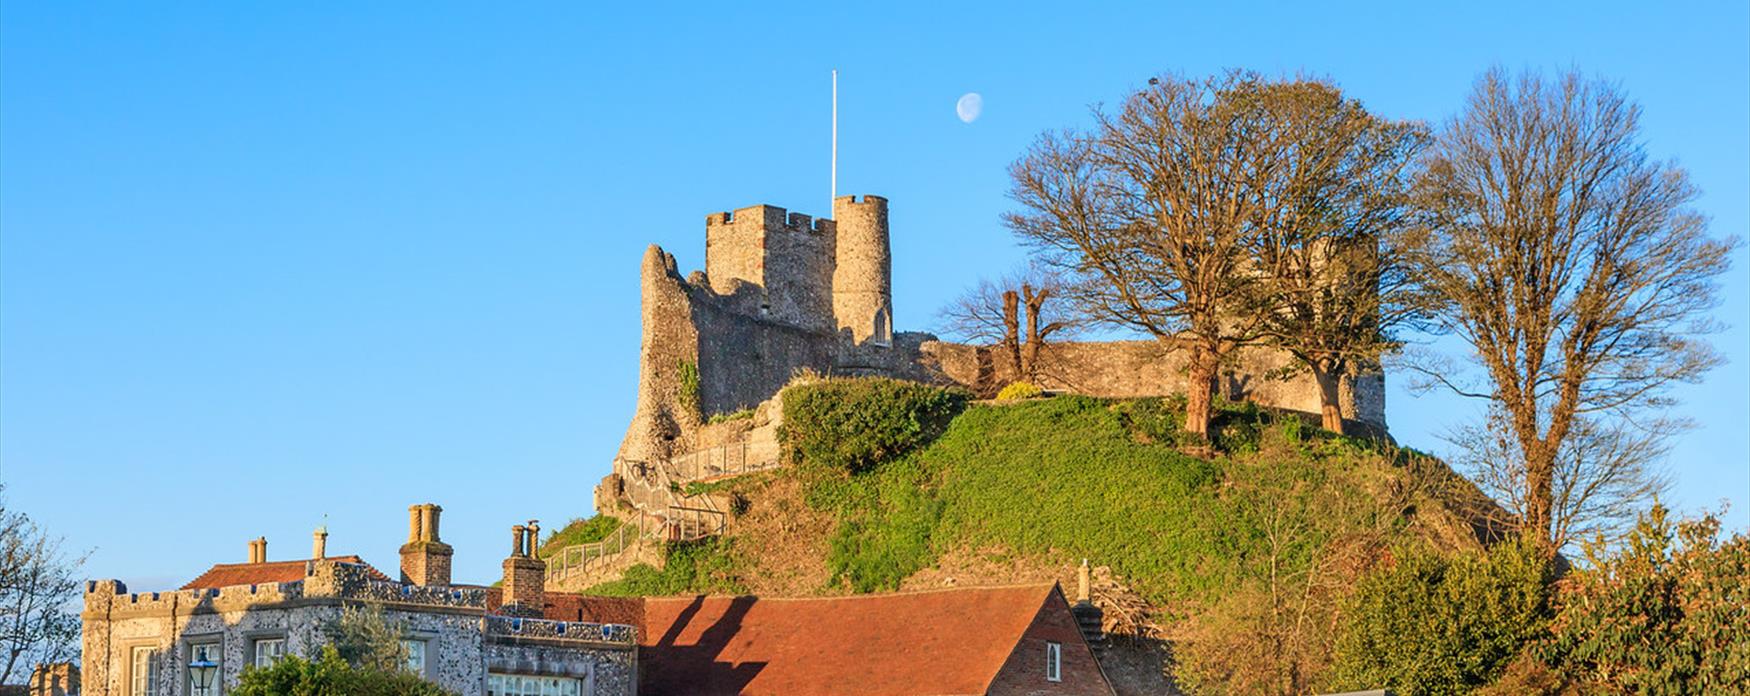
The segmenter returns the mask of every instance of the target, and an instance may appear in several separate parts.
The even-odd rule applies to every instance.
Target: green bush
[[[600,514],[587,518],[575,518],[564,527],[553,531],[541,545],[538,555],[544,558],[549,557],[560,550],[570,546],[601,541],[616,531],[623,523],[619,518]]]
[[[611,596],[665,596],[698,593],[737,594],[745,591],[739,580],[739,559],[734,550],[732,538],[710,537],[696,541],[666,544],[663,568],[659,569],[643,563],[628,568],[620,579],[588,588],[584,594]]]
[[[1522,542],[1501,543],[1489,552],[1446,557],[1419,550],[1404,549],[1394,564],[1362,579],[1346,604],[1338,636],[1332,675],[1335,690],[1387,687],[1407,696],[1465,694],[1494,682],[1526,647],[1545,633],[1552,614],[1548,586],[1554,568],[1531,543]]]
[[[1044,393],[1042,389],[1036,385],[1023,381],[1009,383],[995,397],[997,401],[1013,401],[1029,399],[1040,397]]]
[[[309,660],[290,655],[266,668],[246,667],[237,687],[229,692],[235,696],[451,696],[449,692],[410,673],[398,670],[387,671],[366,669],[353,666],[343,659],[333,646],[325,646],[317,659]]]
[[[1633,529],[1618,554],[1605,555],[1596,547],[1587,548],[1588,564],[1564,581],[1551,641],[1539,651],[1541,658],[1570,680],[1605,693],[1630,693],[1660,695],[1750,693],[1750,580],[1750,538],[1738,533],[1722,543],[1719,539],[1720,521],[1712,516],[1673,524],[1664,508],[1656,505]]]
[[[881,378],[841,378],[795,386],[784,393],[784,422],[780,435],[792,461],[812,471],[856,473],[868,470],[880,462],[903,455],[937,437],[966,405],[969,396],[961,390],[937,388],[912,382]]]

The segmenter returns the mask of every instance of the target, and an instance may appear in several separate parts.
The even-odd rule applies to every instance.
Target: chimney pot
[[[408,543],[414,543],[421,540],[422,520],[422,505],[413,505],[409,507],[410,523]]]
[[[435,504],[425,504],[422,518],[423,540],[429,542],[439,541],[439,515],[443,509]]]
[[[316,530],[313,534],[312,558],[317,560],[325,558],[326,541],[328,533],[324,526]]]
[[[526,530],[525,525],[513,525],[513,544],[511,552],[511,557],[519,557],[527,555],[523,552],[523,548],[525,541],[525,534]]]

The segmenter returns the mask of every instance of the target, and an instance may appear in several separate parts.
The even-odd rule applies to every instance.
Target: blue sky
[[[0,7],[0,473],[9,501],[92,554],[87,572],[161,590],[215,562],[244,560],[246,539],[266,534],[271,558],[305,558],[311,529],[327,519],[332,548],[393,569],[409,503],[440,502],[461,582],[495,579],[507,525],[537,517],[550,527],[586,513],[632,411],[637,345],[637,266],[645,245],[659,242],[688,269],[701,266],[705,214],[762,202],[820,215],[828,202],[829,69],[841,69],[841,192],[883,194],[892,200],[896,328],[929,328],[936,309],[981,275],[1005,272],[1023,257],[997,219],[1007,209],[1005,168],[1040,130],[1086,123],[1087,109],[1168,70],[1200,75],[1230,67],[1329,76],[1382,115],[1437,121],[1450,115],[1486,67],[1580,69],[1615,80],[1644,107],[1648,149],[1691,170],[1716,235],[1744,235],[1750,212],[1750,11],[1743,2],[1688,4],[1359,4],[901,4],[632,9],[633,3],[469,5],[376,3],[340,10],[261,3],[8,3]],[[1750,260],[1741,247],[1724,285],[1717,345],[1730,362],[1678,396],[1699,427],[1672,452],[1673,504],[1692,512],[1731,500],[1730,526],[1750,525]],[[1454,397],[1411,397],[1394,377],[1387,416],[1401,441],[1438,451],[1438,433],[1475,410]],[[984,95],[983,117],[968,125],[955,118],[954,100],[973,90]]]

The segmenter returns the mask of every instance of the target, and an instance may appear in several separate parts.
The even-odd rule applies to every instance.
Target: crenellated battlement
[[[728,211],[712,213],[706,216],[707,231],[718,227],[749,225],[754,222],[763,232],[800,232],[818,235],[833,232],[834,222],[831,218],[815,218],[804,213],[789,212],[783,207],[761,204]]]

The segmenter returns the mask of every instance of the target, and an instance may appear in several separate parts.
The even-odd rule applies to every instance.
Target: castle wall
[[[1125,398],[1182,393],[1185,389],[1188,353],[1170,350],[1155,341],[1051,342],[1042,349],[1038,382],[1044,388],[1112,398]],[[1320,411],[1320,392],[1310,373],[1292,371],[1286,379],[1272,376],[1294,366],[1293,358],[1284,352],[1263,348],[1241,349],[1223,371],[1218,389],[1230,400],[1247,400],[1269,407],[1316,413]],[[925,363],[948,380],[987,396],[1016,379],[1007,350],[936,341],[921,345]],[[1346,418],[1385,428],[1383,376],[1375,374],[1345,380],[1338,395]]]

